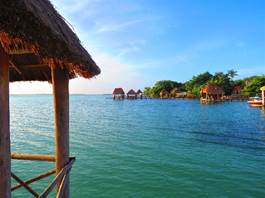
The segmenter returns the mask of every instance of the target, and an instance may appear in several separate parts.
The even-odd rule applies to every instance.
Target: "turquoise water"
[[[70,105],[71,154],[77,157],[71,173],[71,193],[73,198],[100,197],[261,197],[265,197],[265,113],[261,109],[249,108],[245,102],[230,102],[211,105],[202,105],[196,100],[158,100],[114,101],[108,96],[90,96],[81,95],[71,96]],[[52,96],[11,96],[11,108],[12,152],[18,152],[52,154],[54,149],[53,134],[53,105]],[[53,163],[41,162],[34,162],[12,161],[12,171],[22,178],[27,179],[53,167]],[[49,178],[31,186],[40,193],[53,178]],[[12,193],[14,197],[31,197],[26,191],[22,189]]]

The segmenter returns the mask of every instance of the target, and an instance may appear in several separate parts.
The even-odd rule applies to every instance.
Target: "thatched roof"
[[[160,96],[170,95],[169,94],[169,93],[166,89],[162,89],[160,92]]]
[[[136,92],[132,89],[128,91],[130,92],[127,93],[127,95],[136,95]]]
[[[224,92],[222,88],[216,85],[212,84],[207,84],[209,85],[206,85],[202,88],[201,93],[213,94],[217,94],[220,95],[224,94]]]
[[[10,56],[10,81],[29,81],[33,80],[44,81],[51,80],[50,67],[60,66],[68,72],[70,78],[74,78],[78,75],[86,78],[90,78],[101,73],[99,68],[88,53],[82,46],[78,38],[65,21],[62,16],[58,14],[49,0],[2,0],[0,3],[0,45]]]
[[[138,94],[142,94],[143,92],[139,89],[136,93]]]
[[[265,86],[264,86],[260,88],[261,91],[265,91]]]
[[[236,86],[234,86],[232,92],[233,93],[240,93],[242,90],[242,86],[238,85]]]
[[[114,95],[119,94],[120,94],[124,95],[125,93],[123,89],[121,88],[115,88],[113,92]]]
[[[180,92],[180,89],[178,88],[173,88],[170,92],[171,95],[175,95],[176,93]]]

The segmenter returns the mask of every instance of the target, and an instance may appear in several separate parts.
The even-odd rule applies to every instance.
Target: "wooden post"
[[[265,105],[265,90],[263,90],[261,91],[262,99],[262,103],[264,107]]]
[[[9,112],[9,58],[8,56],[0,46],[0,197],[6,198],[10,198],[11,196],[11,163],[10,142],[10,135]]]
[[[67,72],[58,66],[51,69],[52,73],[53,92],[54,98],[55,121],[55,137],[56,155],[55,153],[56,159],[56,173],[58,174],[64,167],[69,161],[69,78]],[[67,179],[65,189],[63,196],[65,198],[69,198],[69,179]],[[59,183],[58,189],[60,185]]]

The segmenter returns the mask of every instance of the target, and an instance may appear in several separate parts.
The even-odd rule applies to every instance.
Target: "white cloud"
[[[102,73],[97,77],[90,80],[80,79],[73,80],[70,87],[72,93],[110,93],[116,87],[124,87],[126,90],[132,88],[137,88],[141,83],[141,76],[139,73],[135,72],[132,66],[127,64],[123,62],[118,58],[112,56],[108,54],[100,53],[102,54],[95,54],[94,57],[101,69]]]
[[[97,63],[100,67],[102,72],[100,75],[89,80],[82,78],[78,78],[70,81],[70,93],[100,94],[101,93],[110,93],[116,87],[122,87],[126,90],[133,88],[138,89],[143,82],[140,74],[134,71],[133,67],[130,65],[121,61],[119,58],[111,56],[111,55],[103,53],[98,53],[93,56]],[[10,94],[48,94],[52,93],[52,85],[47,82],[17,82],[15,83],[11,83],[10,88]]]
[[[145,21],[150,20],[150,18],[143,18],[139,19],[134,19],[122,22],[117,22],[119,21],[111,23],[99,24],[98,25],[96,32],[99,33],[114,32],[123,30],[129,27],[130,26],[144,22],[147,22]]]

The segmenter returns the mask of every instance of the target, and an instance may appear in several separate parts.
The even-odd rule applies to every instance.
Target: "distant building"
[[[113,92],[113,99],[116,100],[123,100],[125,97],[125,93],[123,89],[121,88],[115,88]]]
[[[168,91],[164,89],[163,88],[160,92],[160,98],[163,99],[168,99],[170,95]]]
[[[211,84],[207,84],[209,85],[205,85],[201,90],[200,93],[201,97],[201,101],[204,102],[211,102],[220,101],[222,100],[224,96],[224,92],[222,88],[216,85]]]
[[[185,98],[187,96],[187,92],[183,91],[179,88],[173,88],[170,92],[170,97],[173,98]]]
[[[170,97],[172,98],[176,98],[176,94],[180,91],[179,90],[178,88],[173,88],[170,92]]]
[[[183,98],[187,97],[187,92],[181,91],[182,92],[177,92],[175,96],[175,98]]]
[[[232,95],[240,95],[242,90],[242,86],[238,85],[234,87],[232,93]]]
[[[143,99],[143,93],[140,89],[136,92],[137,95],[138,100],[139,99]]]
[[[262,92],[261,96],[262,94],[262,103],[264,107],[265,105],[265,86],[261,87],[260,89]]]
[[[127,99],[137,99],[137,94],[132,88],[127,94]]]

